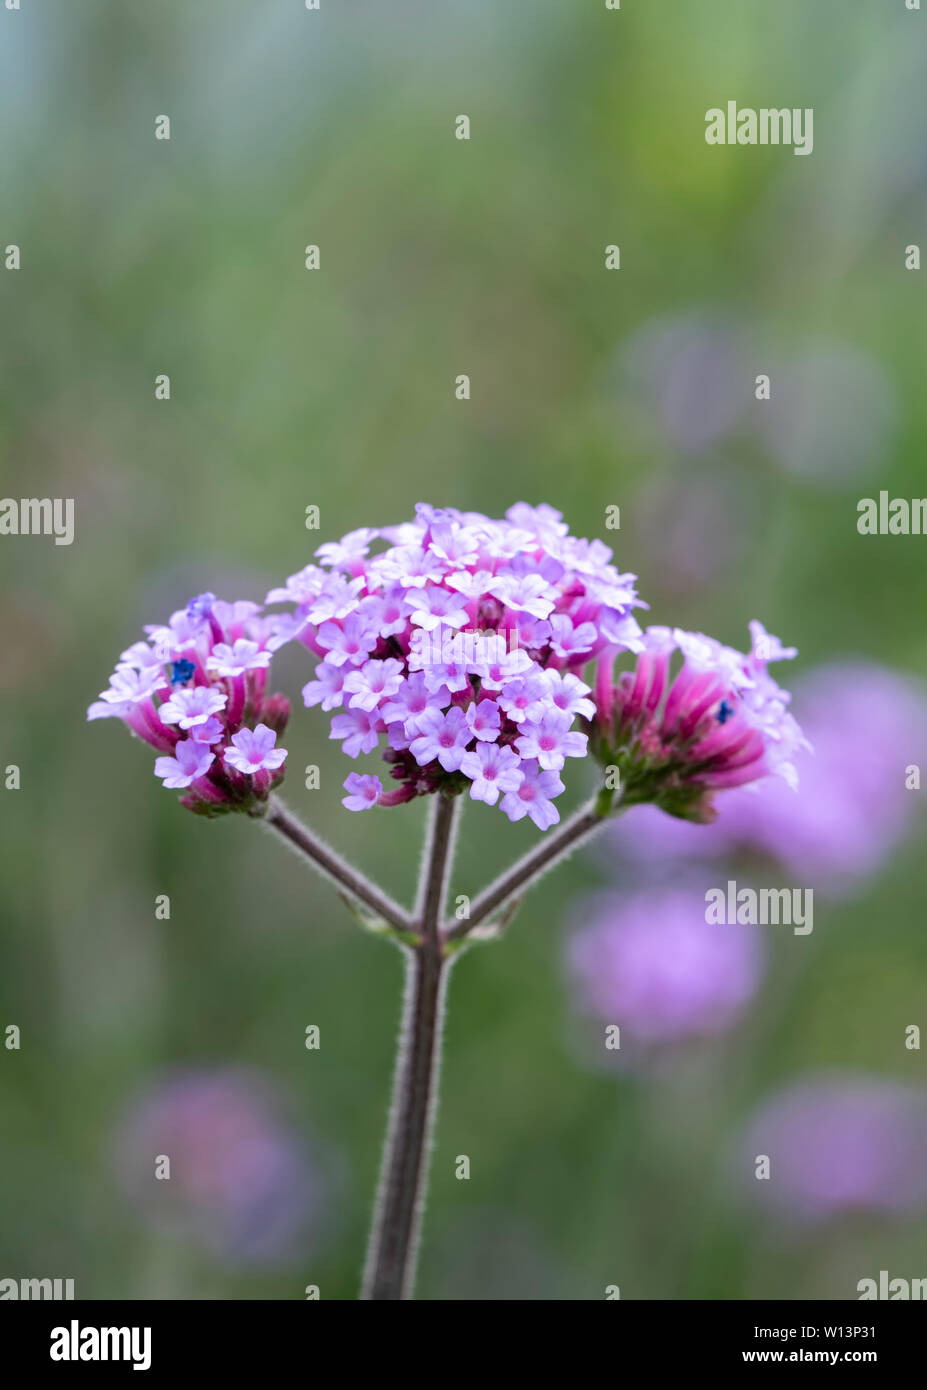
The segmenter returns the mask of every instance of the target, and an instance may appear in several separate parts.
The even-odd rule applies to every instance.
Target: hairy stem
[[[439,794],[434,798],[430,834],[424,858],[416,913],[417,945],[405,950],[407,970],[405,998],[391,1109],[361,1297],[368,1300],[392,1301],[410,1298],[414,1282],[418,1235],[427,1182],[427,1154],[437,1095],[444,997],[448,964],[444,956],[439,929],[451,866],[459,800]]]
[[[271,796],[264,821],[305,855],[320,873],[343,889],[354,899],[363,904],[399,931],[409,932],[414,924],[409,914],[377,886],[356,870],[286,808],[277,796]]]
[[[601,827],[607,818],[603,811],[600,798],[596,797],[582,807],[555,832],[546,834],[542,840],[473,900],[468,917],[449,926],[444,933],[444,942],[452,942],[464,937],[516,894],[520,896],[556,864],[564,859],[581,843]]]

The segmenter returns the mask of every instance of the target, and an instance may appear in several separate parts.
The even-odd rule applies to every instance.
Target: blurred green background
[[[157,787],[148,751],[115,725],[83,722],[121,650],[201,589],[256,599],[350,528],[402,521],[419,499],[498,515],[519,498],[560,507],[574,534],[614,541],[619,567],[637,572],[654,621],[701,629],[739,646],[754,615],[802,650],[795,674],[849,653],[927,675],[925,540],[857,535],[858,498],[925,494],[924,274],[904,270],[904,246],[927,240],[927,18],[896,1],[629,0],[614,14],[599,0],[351,0],[308,13],[300,0],[22,1],[21,12],[0,11],[0,243],[21,246],[21,271],[0,270],[0,494],[76,498],[76,542],[0,537],[2,764],[22,767],[22,790],[0,792],[0,1024],[22,1028],[21,1051],[0,1050],[0,1276],[74,1276],[79,1297],[296,1298],[313,1282],[327,1299],[355,1297],[389,1091],[401,974],[399,954],[360,933],[327,888],[251,822],[200,822]],[[611,1282],[628,1298],[846,1297],[867,1273],[927,1274],[927,1224],[854,1221],[790,1244],[727,1199],[720,1167],[741,1120],[775,1086],[831,1066],[923,1082],[921,1054],[900,1047],[896,1021],[927,1023],[926,858],[911,841],[850,900],[817,914],[812,938],[775,937],[770,977],[748,1020],[716,1045],[686,1048],[653,1074],[614,1076],[585,1062],[562,968],[565,922],[577,893],[612,881],[606,859],[587,854],[544,882],[503,942],[471,951],[452,974],[443,1086],[418,1295],[426,1298],[599,1298]],[[162,1231],[119,1190],[113,1139],[135,1097],[169,1071],[244,1068],[277,1087],[286,1123],[311,1155],[319,1206],[304,1244],[264,1263],[207,1253],[189,1234]],[[339,808],[345,765],[321,712],[298,706],[312,662],[288,647],[271,683],[294,697],[286,794],[292,806],[401,896],[413,893],[424,806],[353,817]],[[706,146],[704,111],[726,103],[815,108],[815,153]],[[466,813],[454,891],[471,893],[536,835],[476,805]],[[772,374],[773,401],[753,400],[758,372]],[[320,764],[322,789],[305,791],[300,768]],[[156,374],[170,374],[171,401],[154,400]],[[471,375],[472,400],[454,399],[457,374]],[[621,271],[604,269],[607,244],[621,245]],[[307,243],[321,247],[321,270],[303,268]],[[154,140],[157,115],[171,116],[171,141]],[[621,532],[605,532],[605,507],[618,504]],[[307,1024],[321,1027],[321,1051],[303,1047]],[[156,895],[171,896],[171,920],[155,920]],[[453,138],[459,113],[473,122],[470,142]],[[471,1181],[453,1177],[459,1153],[471,1156]],[[321,508],[320,532],[304,529],[307,505]]]

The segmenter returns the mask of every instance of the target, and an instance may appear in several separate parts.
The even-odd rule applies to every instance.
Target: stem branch
[[[377,886],[355,869],[295,816],[287,808],[276,796],[271,796],[264,820],[306,856],[320,873],[347,891],[350,896],[368,907],[395,928],[406,932],[412,929],[412,920],[407,912]]]
[[[555,832],[546,834],[542,840],[473,900],[468,917],[449,926],[444,933],[444,942],[453,942],[465,936],[517,893],[521,894],[536,883],[547,871],[570,854],[579,844],[602,826],[608,817],[602,811],[598,796],[582,807]]]

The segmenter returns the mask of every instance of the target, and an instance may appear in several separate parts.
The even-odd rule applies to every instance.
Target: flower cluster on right
[[[600,660],[596,685],[597,716],[592,727],[592,747],[601,763],[619,768],[624,805],[649,802],[680,818],[706,822],[715,818],[712,791],[748,785],[775,774],[796,787],[795,754],[811,747],[788,708],[791,698],[769,674],[768,663],[796,656],[795,648],[786,648],[756,620],[750,623],[751,649],[747,655],[700,633],[662,627],[648,627],[634,672],[623,672],[616,683],[609,663]],[[682,656],[682,666],[672,680],[669,665],[677,652]]]

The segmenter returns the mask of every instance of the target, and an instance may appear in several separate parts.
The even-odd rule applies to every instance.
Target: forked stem
[[[550,833],[473,900],[467,917],[448,926],[442,935],[445,943],[452,943],[465,937],[495,911],[503,906],[516,895],[520,897],[554,866],[563,860],[604,824],[610,813],[600,794],[584,805],[554,832]]]
[[[361,1297],[366,1300],[393,1301],[411,1298],[414,1282],[419,1230],[426,1192],[428,1151],[437,1095],[445,986],[449,964],[444,955],[439,929],[451,866],[459,800],[438,793],[434,800],[429,838],[424,856],[416,914],[417,944],[404,949],[407,973],[403,1013],[391,1108]]]
[[[275,796],[271,795],[264,821],[306,856],[316,870],[346,891],[350,897],[369,908],[376,914],[399,931],[409,932],[413,925],[410,915],[376,885],[355,869],[325,842],[304,824]]]
[[[508,906],[603,825],[614,809],[611,796],[601,794],[581,808],[555,832],[548,835],[472,901],[468,918],[442,927],[461,797],[437,793],[434,797],[415,910],[412,916],[339,856],[273,796],[269,803],[265,821],[305,855],[317,870],[397,930],[406,960],[405,994],[391,1106],[361,1294],[364,1300],[395,1301],[413,1296],[419,1231],[427,1187],[428,1151],[436,1107],[446,985],[454,946],[495,912]]]

